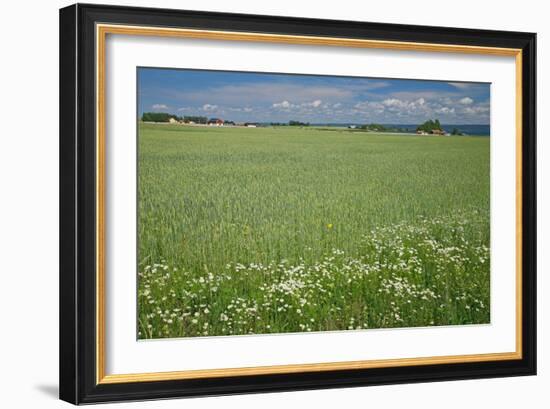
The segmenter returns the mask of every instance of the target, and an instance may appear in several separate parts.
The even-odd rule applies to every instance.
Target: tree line
[[[177,121],[200,123],[198,124],[205,124],[208,122],[208,118],[204,116],[180,116],[173,114],[161,112],[143,112],[141,119],[144,122],[170,122],[171,118]]]

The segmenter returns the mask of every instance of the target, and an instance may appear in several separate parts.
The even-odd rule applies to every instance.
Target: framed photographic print
[[[524,375],[536,374],[535,290],[536,206],[535,181],[535,34],[527,33],[75,4],[60,11],[60,398],[74,404],[101,402]]]

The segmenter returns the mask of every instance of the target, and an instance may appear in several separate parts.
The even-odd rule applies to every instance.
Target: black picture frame
[[[76,404],[116,401],[299,390],[527,375],[536,375],[536,86],[536,33],[464,29],[236,14],[77,4],[60,10],[60,318],[60,399]],[[96,327],[96,169],[96,75],[94,62],[96,57],[96,23],[102,23],[231,31],[440,44],[511,48],[522,50],[522,232],[522,359],[497,361],[442,364],[279,374],[104,384],[97,384]]]

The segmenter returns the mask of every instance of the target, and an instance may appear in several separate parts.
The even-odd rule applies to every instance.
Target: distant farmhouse
[[[210,126],[224,126],[224,120],[220,118],[212,118],[206,123]]]
[[[222,127],[233,126],[237,125],[233,120],[225,120],[221,118],[209,118],[205,116],[185,116],[181,117],[173,114],[162,112],[144,112],[141,117],[141,122],[154,123],[177,124],[193,125]],[[248,124],[241,123],[238,125],[245,126],[253,125],[254,127],[259,124],[246,123]]]
[[[247,122],[243,125],[250,128],[255,128],[259,125],[257,123]]]
[[[422,130],[417,130],[416,133],[420,135],[445,135],[447,134],[446,131],[445,131],[441,129],[433,129],[428,131]]]
[[[429,135],[427,134],[436,135],[445,135],[447,134],[443,128],[442,127],[439,120],[438,119],[432,120],[430,119],[417,127],[416,132],[417,134],[424,135]]]

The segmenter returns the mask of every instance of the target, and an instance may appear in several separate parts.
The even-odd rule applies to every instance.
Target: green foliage
[[[309,122],[306,123],[294,120],[290,120],[288,123],[289,126],[295,126],[306,127],[310,125]]]
[[[362,125],[356,128],[358,129],[370,132],[387,133],[410,133],[410,131],[409,130],[394,126],[388,125],[384,125],[375,123],[372,123],[368,124]]]
[[[141,124],[139,130],[138,212],[139,318],[140,338],[378,328],[489,323],[489,138],[444,138],[352,132],[343,129],[285,128],[188,127]]]
[[[430,119],[417,127],[417,131],[422,131],[427,133],[431,133],[434,131],[443,131],[443,130],[440,123],[438,119],[432,120]]]
[[[369,131],[380,132],[387,132],[388,130],[389,129],[385,126],[380,124],[372,123],[370,124],[366,124],[359,127],[361,129]]]
[[[199,124],[206,124],[208,120],[208,118],[203,116],[184,116],[183,119],[183,121],[187,123],[192,122]]]
[[[169,122],[171,118],[180,121],[182,119],[176,115],[160,112],[144,112],[142,115],[142,119],[140,119],[144,122],[158,122],[162,123]]]
[[[453,129],[451,134],[455,136],[461,136],[463,135],[456,127],[454,128]]]

